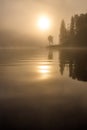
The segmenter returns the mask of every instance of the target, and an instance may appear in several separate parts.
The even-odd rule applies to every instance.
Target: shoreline
[[[76,49],[83,50],[83,49],[87,50],[87,47],[83,47],[79,46],[81,47],[77,46],[71,46],[73,47],[66,46],[54,45],[50,45],[52,46],[47,46],[47,48],[52,49],[73,49],[78,50]]]

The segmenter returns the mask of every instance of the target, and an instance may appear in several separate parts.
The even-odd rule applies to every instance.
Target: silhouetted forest
[[[87,13],[85,14],[75,15],[71,17],[71,19],[70,24],[66,27],[65,21],[63,20],[62,20],[60,29],[60,33],[59,38],[60,46],[71,46],[69,47],[74,46],[84,47],[87,46]]]

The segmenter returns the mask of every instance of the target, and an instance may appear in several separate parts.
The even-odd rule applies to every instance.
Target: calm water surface
[[[40,49],[33,49],[21,50],[17,49],[11,50],[3,49],[5,50],[0,50],[0,129],[6,129],[8,128],[21,130],[24,129],[32,130],[33,129],[38,130],[36,129],[45,130],[57,130],[55,129],[62,130],[66,130],[67,129],[72,130],[81,128],[84,129],[87,125],[87,50],[64,50]]]

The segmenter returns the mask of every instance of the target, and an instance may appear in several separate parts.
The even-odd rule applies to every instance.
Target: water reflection
[[[54,59],[53,58],[53,50],[51,49],[49,49],[48,58],[50,60]]]
[[[41,129],[46,130],[51,130],[51,128],[55,130],[55,127],[60,130],[64,130],[61,128],[67,129],[67,128],[71,130],[69,126],[73,126],[73,130],[78,127],[83,126],[87,124],[86,119],[87,121],[87,84],[83,82],[78,82],[70,79],[77,79],[83,81],[87,81],[87,52],[81,51],[57,50],[47,50],[45,49],[44,51],[40,50],[41,51],[32,51],[35,53],[33,53],[28,50],[28,52],[24,51],[23,52],[19,51],[16,54],[16,50],[12,51],[7,51],[7,53],[0,52],[1,56],[0,65],[0,105],[1,103],[0,112],[0,121],[1,125],[0,128],[2,127],[6,129],[10,127],[11,125],[11,129],[17,128],[18,130],[23,129],[33,129],[37,130]],[[3,54],[4,56],[1,55]],[[14,55],[17,54],[16,56]]]
[[[85,51],[81,50],[83,51],[80,50],[80,51],[75,50],[77,51],[71,50],[63,50],[59,51],[59,58],[60,66],[59,64],[60,68],[60,72],[62,76],[64,73],[65,67],[67,67],[69,72],[69,77],[73,79],[76,79],[82,81],[87,81],[87,53],[85,49]]]
[[[49,74],[51,71],[51,67],[48,65],[39,65],[38,67],[38,71],[40,74],[40,79],[45,79],[49,78],[50,74]]]

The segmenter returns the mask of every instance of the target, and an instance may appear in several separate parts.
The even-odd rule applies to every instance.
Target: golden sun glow
[[[49,67],[47,66],[40,66],[39,68],[41,73],[45,74],[48,73],[49,73]]]
[[[41,65],[39,66],[38,67],[38,71],[40,74],[40,78],[43,79],[47,79],[49,76],[50,70],[50,66],[46,65]]]
[[[44,74],[49,73],[49,66],[46,66],[42,65],[44,66],[39,66],[39,72]]]
[[[46,30],[50,28],[50,21],[48,17],[44,16],[43,16],[41,17],[40,17],[38,21],[38,25],[39,29],[44,30]]]

